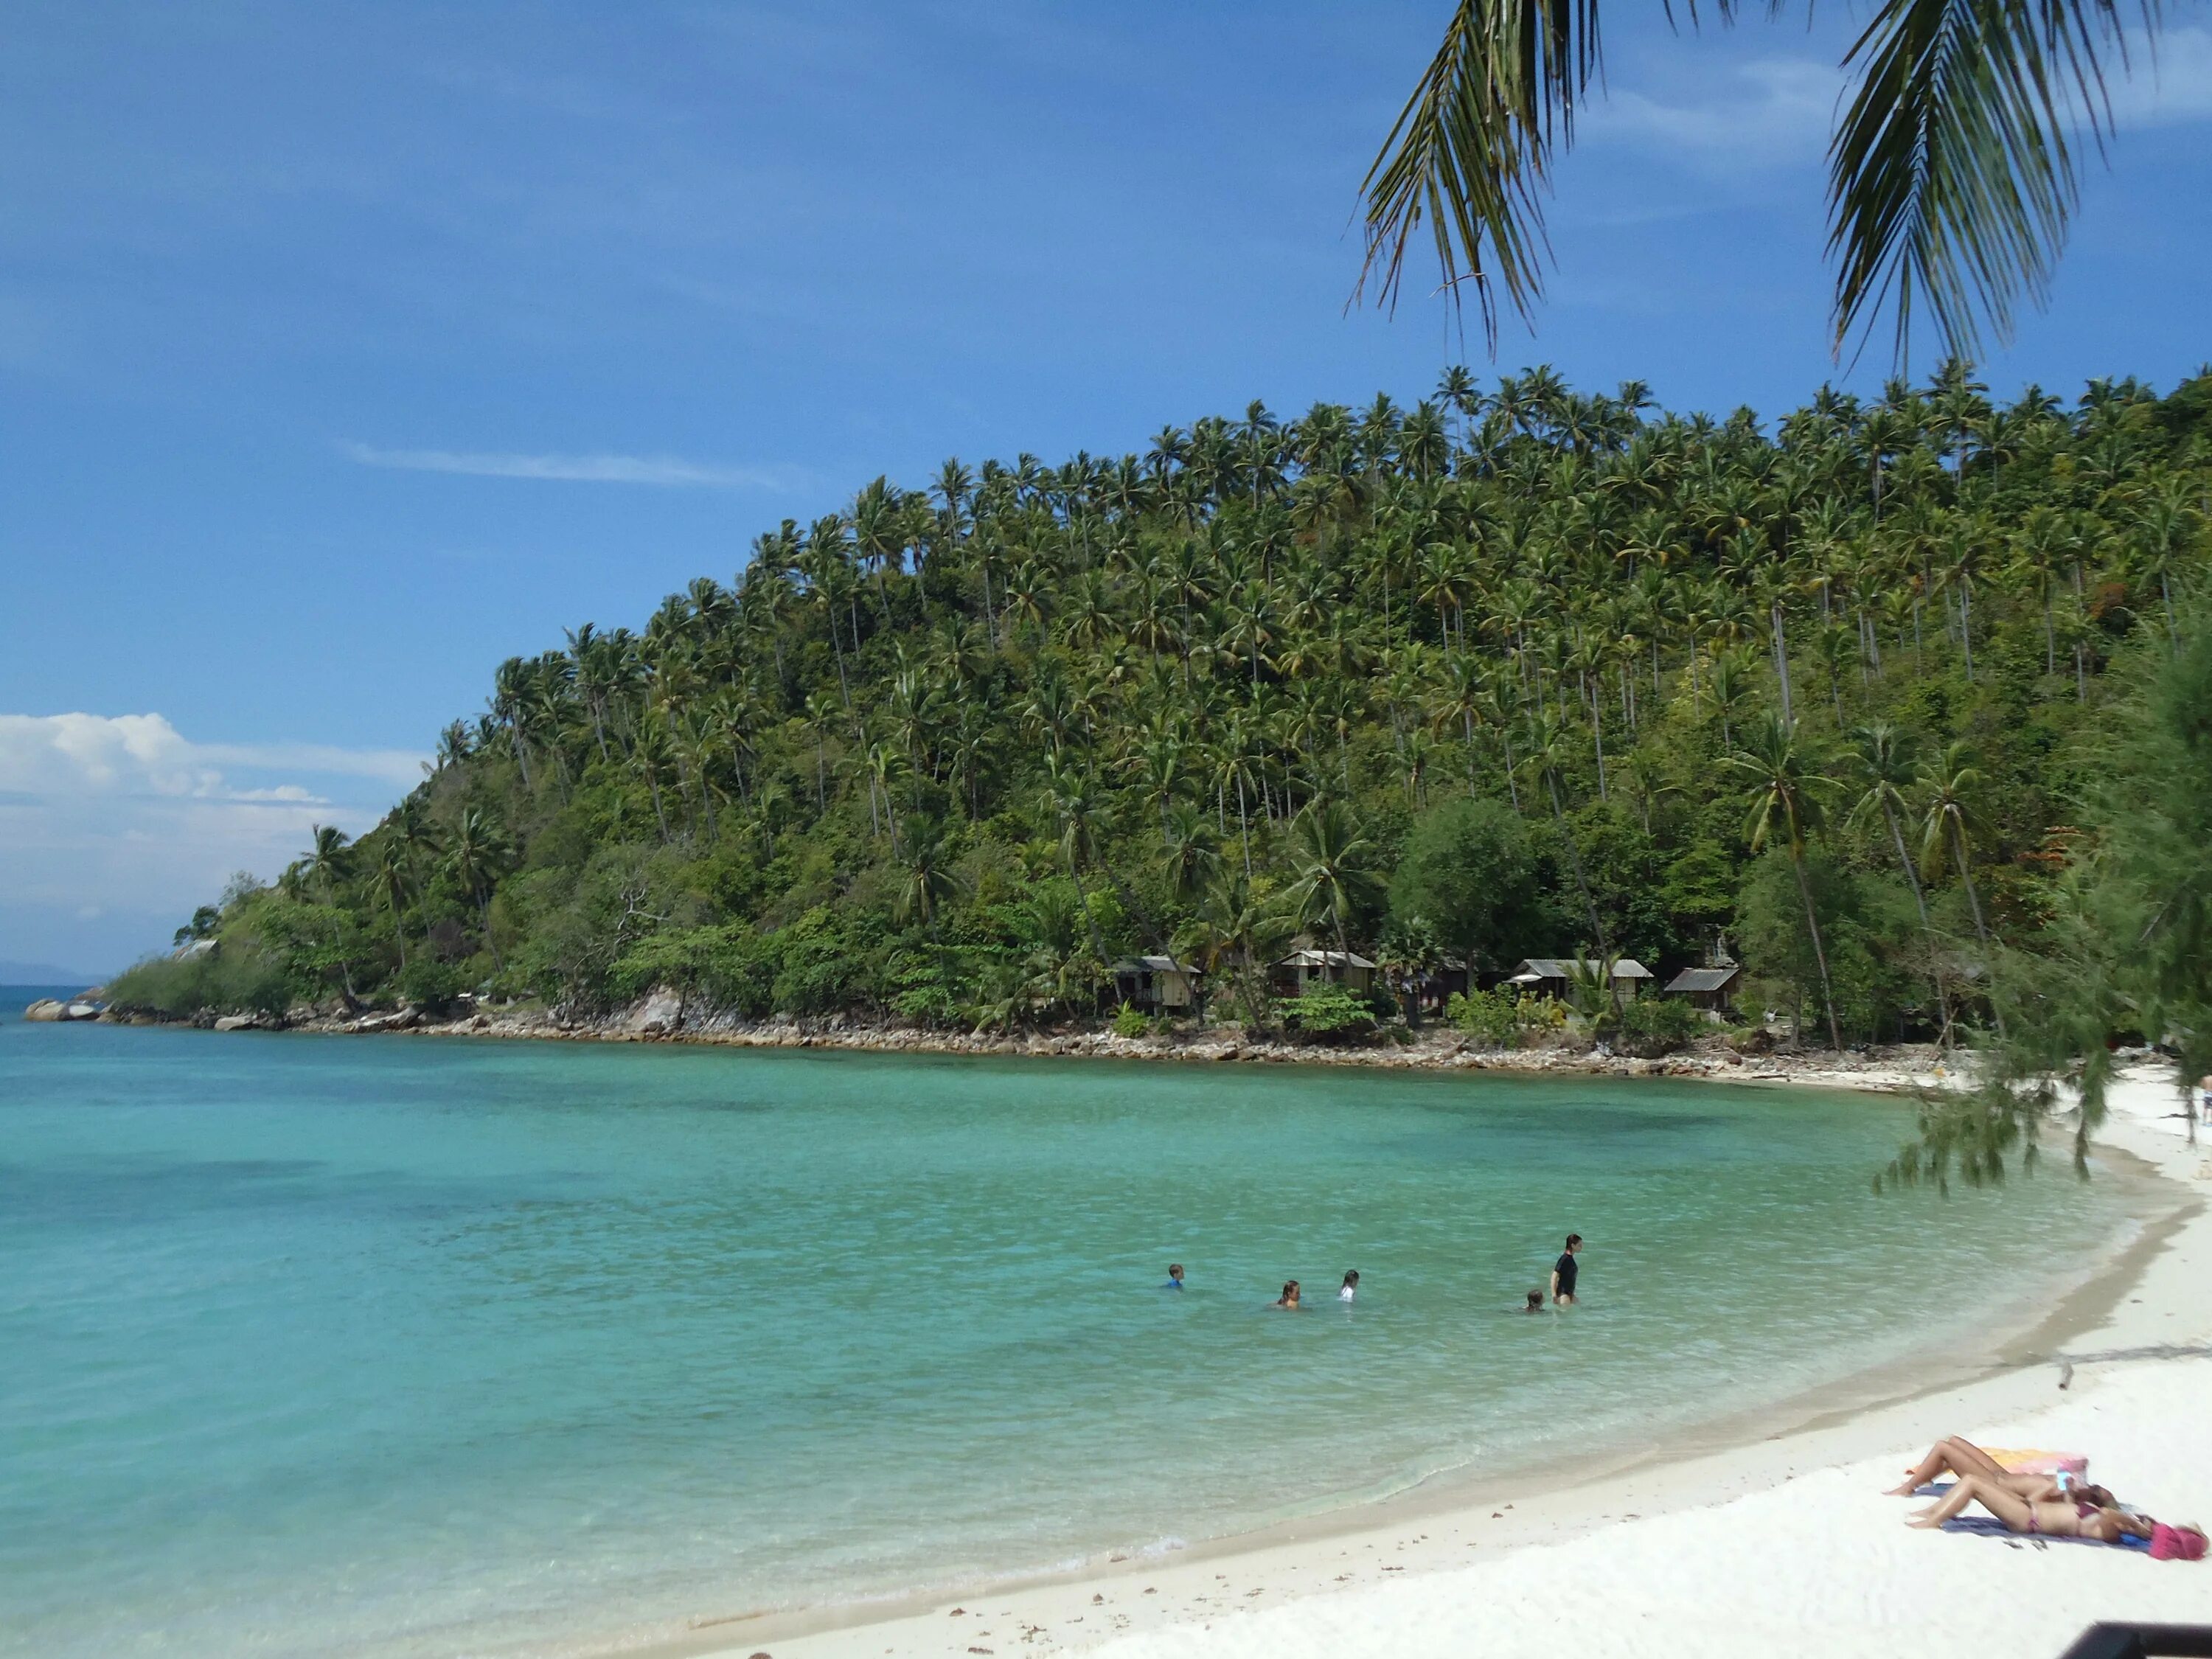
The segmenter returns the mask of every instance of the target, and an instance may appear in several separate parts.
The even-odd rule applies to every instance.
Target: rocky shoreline
[[[1200,1063],[1288,1063],[1438,1071],[1470,1070],[1815,1084],[1904,1091],[1945,1080],[1945,1057],[1932,1044],[1871,1048],[1842,1053],[1745,1048],[1717,1035],[1660,1058],[1640,1058],[1564,1044],[1529,1048],[1486,1048],[1442,1023],[1361,1046],[1332,1046],[1254,1036],[1233,1025],[1125,1038],[1102,1026],[1002,1035],[942,1031],[839,1015],[758,1020],[693,1002],[664,988],[620,1011],[588,1017],[538,1007],[483,1008],[448,1018],[412,1009],[349,1015],[339,1010],[297,1008],[287,1016],[239,1015],[186,1022],[221,1032],[282,1030],[331,1035],[403,1035],[573,1042],[663,1042],[757,1048],[799,1048],[980,1056],[1067,1056]],[[168,1024],[155,1016],[109,1009],[99,1017],[106,1024]]]

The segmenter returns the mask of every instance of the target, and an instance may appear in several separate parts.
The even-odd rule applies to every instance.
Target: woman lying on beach
[[[1908,1473],[1905,1480],[1887,1495],[1909,1496],[1944,1474],[1977,1478],[2030,1502],[2069,1503],[2078,1498],[2098,1507],[2113,1507],[2117,1501],[2106,1488],[2085,1483],[2067,1470],[2054,1474],[2023,1473],[2006,1469],[1987,1452],[1959,1437],[1948,1437],[1936,1443],[1925,1457]]]
[[[2014,1534],[2080,1539],[2111,1544],[2128,1536],[2166,1542],[2166,1553],[2192,1560],[2204,1554],[2206,1535],[2197,1527],[2172,1528],[2148,1516],[2085,1501],[2032,1501],[1978,1475],[1961,1475],[1946,1496],[1907,1522],[1915,1528],[1932,1529],[1960,1515],[1970,1504],[1979,1504]]]

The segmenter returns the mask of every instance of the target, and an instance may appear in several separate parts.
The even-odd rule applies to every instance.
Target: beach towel
[[[1984,1452],[2002,1467],[2013,1473],[2052,1474],[2063,1471],[2077,1475],[2085,1474],[2089,1462],[2086,1455],[2037,1449],[1984,1449]]]
[[[2094,1545],[2098,1547],[2122,1549],[2137,1553],[2148,1553],[2150,1547],[2149,1540],[2124,1535],[2117,1544],[2106,1545],[2097,1540],[2044,1534],[2025,1534],[2014,1533],[1992,1516],[1959,1516],[1943,1523],[1942,1531],[1998,1538],[2017,1542]]]

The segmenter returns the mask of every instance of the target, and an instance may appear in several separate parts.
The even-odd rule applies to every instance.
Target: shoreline
[[[1874,1045],[1854,1050],[1738,1048],[1717,1035],[1664,1056],[1640,1057],[1559,1046],[1512,1049],[1484,1047],[1440,1020],[1423,1025],[1407,1041],[1340,1047],[1250,1036],[1234,1027],[1127,1038],[1103,1027],[990,1036],[835,1016],[757,1020],[690,1005],[673,992],[662,989],[617,1012],[580,1020],[537,1009],[481,1012],[450,1018],[429,1018],[411,1009],[354,1016],[325,1012],[276,1019],[258,1015],[184,1021],[110,1010],[97,1023],[241,1033],[435,1037],[579,1042],[633,1043],[966,1057],[1096,1058],[1183,1064],[1280,1064],[1433,1071],[1475,1071],[1774,1083],[1896,1093],[1946,1085],[1952,1073],[1942,1051],[1932,1044]]]
[[[1603,1553],[1668,1525],[1729,1538],[1735,1561],[1769,1552],[1744,1529],[1747,1507],[1797,1501],[1816,1482],[1818,1505],[1850,1505],[1855,1521],[1937,1549],[1913,1558],[1914,1568],[1956,1569],[1966,1541],[1905,1533],[1893,1500],[1866,1506],[1900,1458],[1954,1431],[1992,1444],[2042,1444],[2096,1453],[2100,1476],[2168,1518],[2197,1518],[2193,1493],[2180,1510],[2109,1452],[2107,1437],[2033,1428],[1990,1432],[1983,1425],[2048,1419],[2052,1402],[2111,1401],[2165,1373],[2193,1372],[2188,1413],[2212,1384],[2212,1225],[2203,1202],[2212,1161],[2183,1145],[2171,1081],[2148,1082],[2139,1066],[2126,1075],[2094,1150],[2101,1178],[2129,1183],[2130,1218],[2051,1291],[1972,1315],[1972,1322],[1875,1365],[1765,1404],[1674,1428],[1659,1445],[1595,1452],[1567,1464],[1487,1475],[1446,1469],[1401,1488],[1225,1537],[1123,1551],[1057,1568],[812,1607],[698,1612],[684,1629],[664,1621],[652,1635],[575,1629],[576,1651],[675,1659],[861,1659],[861,1656],[1112,1650],[1117,1659],[1215,1659],[1284,1653],[1459,1654],[1463,1644],[1423,1646],[1404,1626],[1439,1619],[1549,1618],[1542,1642],[1530,1631],[1504,1633],[1500,1652],[1612,1651],[1586,1642],[1592,1607],[1572,1595],[1556,1606],[1518,1582],[1580,1552],[1579,1588],[1607,1569]],[[1719,1060],[1707,1054],[1689,1066],[1606,1056],[1472,1051],[1448,1030],[1417,1050],[1192,1054],[1195,1043],[1064,1036],[953,1047],[885,1031],[562,1030],[546,1018],[506,1016],[431,1025],[316,1020],[291,1028],[313,1035],[403,1034],[914,1054],[1384,1064],[1414,1069],[1683,1078],[1893,1092],[1956,1085],[1926,1049]],[[2212,1577],[2175,1566],[2156,1583],[2183,1602],[2102,1611],[2212,1620]],[[1628,1599],[1673,1581],[1688,1565],[1674,1546],[1660,1552]],[[1753,1651],[1711,1638],[1653,1646],[1648,1629],[1621,1653]],[[1893,1653],[1903,1632],[1887,1628],[1840,1652]],[[1837,1540],[1826,1536],[1797,1567],[1818,1575]],[[1861,1594],[1892,1595],[1914,1573],[1860,1584]],[[2130,1429],[2166,1419],[2121,1400]],[[1766,1647],[1831,1651],[1770,1631]],[[2147,1565],[2124,1558],[2098,1562],[2091,1575]],[[2038,1624],[2029,1650],[2063,1644]],[[2196,1466],[2212,1473],[2212,1425]]]
[[[1660,1446],[1593,1454],[1570,1467],[1455,1479],[1450,1471],[1395,1493],[1166,1553],[1130,1553],[1060,1570],[902,1597],[799,1609],[701,1616],[691,1630],[622,1650],[649,1659],[781,1659],[1110,1650],[1118,1659],[1469,1650],[1468,1620],[1489,1620],[1504,1652],[1613,1652],[1604,1636],[1622,1620],[1620,1652],[1893,1652],[1912,1620],[1929,1612],[1899,1606],[1898,1626],[1881,1621],[1835,1644],[1768,1630],[1761,1644],[1719,1640],[1711,1629],[1658,1642],[1637,1616],[1589,1600],[1589,1573],[1626,1536],[1681,1529],[1721,1539],[1723,1562],[1766,1547],[1751,1511],[1798,1501],[1826,1549],[1842,1513],[1872,1522],[1865,1541],[1885,1559],[1860,1589],[1878,1598],[1904,1593],[1904,1583],[1931,1574],[1931,1596],[1953,1582],[1946,1574],[2010,1553],[1988,1540],[1928,1537],[1903,1528],[1904,1504],[1878,1496],[1898,1461],[1948,1432],[1969,1432],[1988,1443],[2057,1445],[2098,1454],[2100,1473],[2136,1502],[2193,1520],[2200,1512],[2160,1492],[2148,1465],[2125,1468],[2070,1428],[2035,1429],[1991,1437],[1982,1425],[2033,1423],[2058,1411],[2105,1415],[2148,1380],[2170,1387],[2179,1373],[2191,1402],[2191,1425],[2212,1480],[2212,1425],[2194,1428],[2194,1401],[2212,1384],[2212,1143],[2200,1155],[2185,1146],[2177,1123],[2161,1120],[2173,1096],[2132,1073],[2098,1137],[2099,1179],[2122,1179],[2137,1188],[2132,1223],[2062,1289],[1862,1371],[1675,1431]],[[2162,1564],[2158,1578],[2130,1586],[2156,1594],[2142,1616],[2212,1620],[2212,1574]],[[2055,1650],[2094,1616],[2138,1612],[2093,1599],[2079,1616],[2045,1609],[2021,1625],[2031,1651]],[[1519,1573],[1580,1554],[1570,1574],[1583,1595],[1556,1604],[1520,1584]],[[2084,1559],[2060,1577],[2102,1581],[2151,1564],[2119,1551],[2071,1549]],[[1692,1565],[1662,1543],[1638,1590],[1660,1595]],[[2124,1413],[2148,1443],[2173,1437],[2137,1407]]]

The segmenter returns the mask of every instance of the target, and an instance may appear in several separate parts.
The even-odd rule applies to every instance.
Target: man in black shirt
[[[1583,1243],[1581,1234],[1571,1234],[1566,1237],[1565,1250],[1555,1264],[1551,1278],[1551,1291],[1554,1304],[1564,1306],[1575,1304],[1578,1265],[1576,1259]]]

